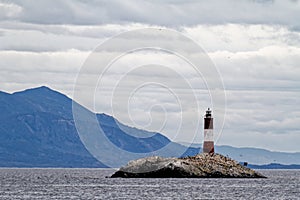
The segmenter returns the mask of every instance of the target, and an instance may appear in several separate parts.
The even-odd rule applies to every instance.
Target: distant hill
[[[79,137],[74,123],[72,111],[72,99],[58,92],[44,86],[10,94],[0,91],[0,167],[107,167],[96,159],[95,159],[85,147]],[[159,149],[167,144],[172,144],[168,155],[172,155],[172,151],[187,150],[182,156],[190,155],[194,155],[202,150],[196,146],[192,146],[188,148],[183,145],[171,141],[166,137],[158,133],[149,132],[124,125],[120,123],[111,116],[104,114],[97,114],[96,117],[109,140],[115,145],[120,148],[127,151],[138,153],[152,152],[154,150]],[[252,164],[266,164],[275,162],[283,164],[300,164],[300,153],[290,153],[272,152],[261,149],[245,148],[236,148],[228,146],[217,146],[215,151],[229,156],[241,162],[246,161]],[[151,137],[137,138],[132,135],[153,135]],[[131,135],[126,134],[123,130],[127,132],[134,133]]]
[[[289,165],[285,165],[276,163],[269,163],[271,164],[261,165],[257,165],[249,164],[248,167],[254,169],[300,169],[300,165],[293,164]]]
[[[224,145],[216,145],[215,147],[215,151],[226,156],[228,156],[240,162],[247,162],[252,164],[261,165],[266,165],[272,163],[278,163],[288,165],[295,164],[299,164],[300,166],[300,152],[294,153],[276,152],[258,148],[241,147],[241,148]],[[192,146],[190,147],[198,148],[202,146],[202,144],[192,144],[181,142],[180,144],[187,146]]]
[[[300,164],[300,153],[294,153],[276,152],[263,149],[255,148],[250,148],[242,147],[244,148],[239,148],[228,146],[217,146],[215,151],[222,153],[223,155],[227,155],[236,160],[242,162],[247,162],[252,164],[263,165],[269,164],[272,163],[278,163],[287,165],[294,164]]]

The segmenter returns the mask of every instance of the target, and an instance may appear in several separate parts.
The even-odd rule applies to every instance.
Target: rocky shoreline
[[[111,176],[111,178],[115,178],[119,177],[126,178],[267,178],[259,173],[249,168],[243,166],[236,161],[228,157],[218,154],[212,154],[202,153],[192,157],[178,158],[164,158],[157,156],[143,158],[129,162],[126,166],[122,167]]]

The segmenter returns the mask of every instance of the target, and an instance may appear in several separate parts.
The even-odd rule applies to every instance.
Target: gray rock
[[[114,178],[116,177],[131,178],[267,178],[261,174],[241,165],[237,162],[229,158],[219,154],[211,154],[203,153],[192,157],[178,158],[164,158],[156,156],[138,159],[139,160],[130,161],[126,166],[122,167],[110,177]]]

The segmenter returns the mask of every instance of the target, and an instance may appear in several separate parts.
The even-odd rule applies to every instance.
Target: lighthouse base
[[[214,142],[212,141],[204,141],[203,146],[203,153],[214,153]]]

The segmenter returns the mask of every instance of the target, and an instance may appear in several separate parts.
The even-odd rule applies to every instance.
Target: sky
[[[173,30],[197,43],[207,54],[219,73],[224,86],[226,114],[223,127],[223,115],[214,115],[217,133],[222,133],[216,139],[218,145],[229,145],[239,147],[257,147],[275,151],[300,152],[300,65],[300,2],[296,0],[226,0],[222,1],[186,0],[145,1],[141,0],[116,1],[76,0],[72,1],[56,0],[25,1],[17,0],[0,0],[0,90],[11,93],[29,88],[45,85],[61,92],[73,98],[77,78],[90,55],[104,42],[125,32],[138,30],[142,28],[168,29]],[[128,125],[159,132],[178,142],[193,142],[201,143],[203,139],[202,120],[206,107],[212,107],[210,92],[206,89],[205,80],[220,77],[200,77],[193,72],[190,65],[181,58],[169,52],[145,49],[127,54],[115,61],[104,78],[104,89],[97,85],[95,91],[95,106],[88,106],[84,99],[79,102],[96,112],[109,114]],[[100,75],[92,67],[86,74],[87,80],[91,77]],[[130,74],[124,72],[135,67],[139,67]],[[134,42],[138,44],[144,38],[135,38]],[[184,42],[177,41],[174,45],[185,45]],[[124,40],[121,45],[132,45]],[[192,83],[193,91],[189,86],[186,82]],[[113,55],[121,52],[106,52]],[[199,130],[192,130],[199,124]],[[142,81],[146,82],[151,84],[143,85]]]

